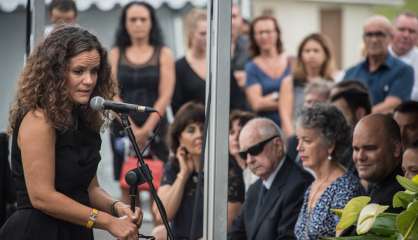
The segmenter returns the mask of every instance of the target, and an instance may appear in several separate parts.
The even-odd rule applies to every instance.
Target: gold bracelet
[[[98,210],[94,208],[92,208],[89,218],[89,219],[86,224],[86,227],[90,229],[93,227],[96,221],[97,216],[98,214]]]

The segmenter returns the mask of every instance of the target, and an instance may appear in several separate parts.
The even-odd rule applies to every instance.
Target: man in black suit
[[[313,180],[312,176],[301,168],[296,163],[286,156],[284,141],[280,128],[271,120],[264,118],[255,118],[247,123],[243,128],[240,134],[239,141],[242,158],[246,159],[247,165],[253,173],[259,177],[260,179],[250,186],[247,193],[246,200],[239,215],[235,220],[228,235],[228,239],[261,239],[265,240],[272,239],[294,239],[294,228],[303,200],[304,192]]]
[[[371,202],[390,206],[388,212],[398,212],[402,209],[392,209],[392,198],[395,193],[403,190],[396,179],[396,175],[403,175],[401,167],[402,149],[400,128],[390,115],[377,114],[373,114],[362,118],[355,127],[353,135],[353,160],[359,176],[363,180],[367,183],[366,191],[371,198]]]

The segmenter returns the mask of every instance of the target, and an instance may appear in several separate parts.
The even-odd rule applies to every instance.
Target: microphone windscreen
[[[105,100],[101,97],[100,96],[97,96],[93,97],[90,101],[90,106],[92,109],[97,111],[105,109],[104,108],[104,104]]]

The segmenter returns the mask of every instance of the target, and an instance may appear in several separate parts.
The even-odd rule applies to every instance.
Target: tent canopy
[[[133,0],[75,0],[78,10],[83,11],[88,10],[93,4],[99,9],[105,11],[111,10],[117,5],[125,5]],[[167,4],[170,8],[177,9],[184,7],[188,2],[196,6],[202,6],[206,5],[207,0],[144,0],[155,8],[159,8],[163,4]],[[0,0],[0,11],[9,12],[14,11],[17,7],[21,6],[25,7],[28,0]],[[49,4],[53,0],[45,0],[45,4]]]

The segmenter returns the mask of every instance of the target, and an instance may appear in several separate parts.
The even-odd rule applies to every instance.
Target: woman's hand
[[[192,172],[193,172],[194,168],[193,160],[191,159],[190,155],[187,150],[184,146],[181,146],[177,149],[176,156],[179,162],[180,167],[180,171],[179,174],[187,179]]]
[[[135,207],[135,212],[134,214],[130,208],[130,206],[122,202],[118,201],[114,206],[115,212],[117,215],[117,217],[129,216],[127,217],[132,220],[132,222],[136,224],[139,228],[141,226],[143,217],[142,211],[139,207]]]
[[[133,128],[133,132],[135,136],[136,141],[140,148],[141,149],[143,149],[145,147],[145,143],[146,143],[150,135],[148,130],[143,128],[138,127],[134,127],[136,128]]]
[[[110,233],[115,237],[118,239],[125,240],[137,240],[138,238],[138,229],[139,227],[134,223],[131,220],[128,216],[125,216],[117,218],[113,217],[112,219],[109,223],[107,228]]]
[[[264,98],[270,99],[274,101],[277,101],[278,103],[279,99],[279,93],[277,92],[273,92],[264,96],[266,97]]]

